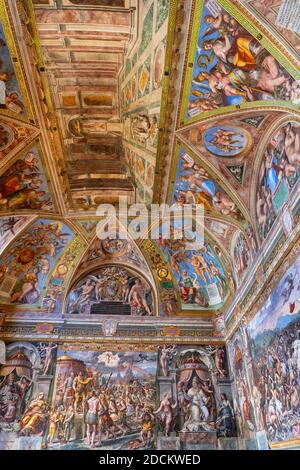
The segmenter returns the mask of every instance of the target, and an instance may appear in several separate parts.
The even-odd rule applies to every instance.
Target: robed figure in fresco
[[[219,405],[219,409],[217,423],[217,437],[233,437],[235,433],[236,427],[235,428],[234,412],[232,406],[225,393],[221,394],[221,400]]]

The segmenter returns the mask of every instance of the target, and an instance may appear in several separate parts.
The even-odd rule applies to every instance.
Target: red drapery
[[[203,381],[210,379],[210,375],[208,371],[203,369],[204,368],[199,368],[196,366],[194,367],[181,370],[180,375],[180,382],[188,383],[192,376],[193,372],[195,372],[199,379]]]
[[[31,377],[32,373],[32,371],[30,368],[22,366],[6,365],[5,365],[1,368],[0,372],[0,376],[6,377],[15,371],[17,376],[20,377],[24,376]]]

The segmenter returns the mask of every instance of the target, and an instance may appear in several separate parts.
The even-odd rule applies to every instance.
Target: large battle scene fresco
[[[300,258],[289,269],[271,294],[268,300],[248,326],[249,342],[254,368],[255,392],[257,409],[257,414],[261,413],[257,424],[265,427],[269,440],[273,442],[296,439],[300,437],[300,390],[299,386],[300,368],[299,351],[300,339],[299,288],[300,284]]]
[[[299,257],[274,287],[269,297],[251,320],[242,324],[229,342],[228,347],[230,365],[234,380],[233,389],[233,400],[236,413],[236,422],[241,435],[250,439],[257,433],[261,434],[265,433],[265,446],[281,443],[299,439],[300,407],[299,372],[299,337],[300,333],[299,298]]]

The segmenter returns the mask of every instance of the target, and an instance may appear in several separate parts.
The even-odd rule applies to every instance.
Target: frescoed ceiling
[[[106,300],[115,293],[120,303],[127,302],[126,292],[139,279],[150,296],[149,304],[132,304],[131,309],[149,322],[204,321],[213,336],[213,321],[236,307],[242,291],[258,278],[257,271],[264,269],[276,246],[289,242],[289,231],[297,230],[299,211],[300,124],[299,28],[281,12],[284,0],[250,0],[120,0],[113,1],[41,0],[12,2],[5,0],[0,15],[0,302],[15,317],[42,315],[43,320],[63,317],[69,289],[75,287],[72,303],[79,304],[93,287],[100,299],[102,277],[109,276],[112,288]],[[117,205],[120,196],[126,196],[129,203],[173,204],[179,209],[191,205],[203,204],[205,213],[203,237],[194,245],[186,240],[164,239],[118,242],[118,237],[108,237],[106,243],[97,237],[97,207],[102,203]],[[87,309],[75,309],[78,315]],[[89,269],[97,274],[89,277]]]
[[[70,208],[78,209],[82,207],[86,210],[95,209],[98,203],[116,200],[119,195],[127,196],[133,200],[133,185],[127,175],[125,166],[122,162],[122,141],[123,125],[120,119],[120,107],[118,91],[118,75],[124,64],[125,51],[131,38],[131,10],[123,8],[116,10],[86,9],[90,6],[108,6],[110,2],[57,2],[55,7],[50,9],[36,3],[35,16],[47,74],[51,90],[61,138],[57,150],[62,152],[65,165],[65,183],[68,188],[68,203]],[[116,2],[112,7],[124,7],[124,2]]]

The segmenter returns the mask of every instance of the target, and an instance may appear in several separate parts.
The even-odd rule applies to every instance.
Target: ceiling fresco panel
[[[264,101],[273,102],[288,102],[295,105],[299,104],[299,85],[265,46],[270,45],[263,41],[259,42],[258,38],[263,38],[250,24],[246,22],[251,33],[244,28],[242,18],[237,12],[235,16],[231,15],[234,10],[229,2],[222,1],[197,0],[194,21],[199,27],[197,35],[193,32],[192,43],[196,49],[190,48],[181,115],[181,123],[197,120],[208,113],[219,114],[224,107],[242,106]]]
[[[257,185],[255,205],[256,205],[256,217],[259,235],[262,240],[266,238],[285,204],[287,203],[291,193],[299,192],[299,175],[300,153],[300,123],[291,121],[276,129],[269,138],[267,144],[264,149],[263,158],[259,170]]]
[[[0,292],[1,298],[4,303],[18,304],[23,306],[39,304],[42,300],[43,287],[45,286],[48,277],[56,263],[60,254],[72,239],[74,235],[72,231],[62,222],[50,219],[39,219],[28,229],[21,234],[7,249],[3,254],[0,260],[2,274]]]
[[[12,212],[27,209],[32,210],[53,211],[55,207],[49,189],[48,180],[42,162],[41,151],[39,145],[35,145],[13,163],[0,177],[0,191],[1,195],[0,204],[0,212]]]
[[[2,25],[0,22],[0,48],[1,52],[0,75],[0,111],[5,110],[9,111],[12,115],[21,116],[26,116],[26,111],[23,100],[17,77],[16,76],[6,36]]]
[[[179,147],[177,154],[178,161],[174,178],[174,185],[171,198],[171,202],[181,206],[188,204],[203,204],[205,210],[211,212],[213,211],[226,217],[230,217],[236,220],[240,221],[244,220],[244,216],[237,204],[222,186],[215,175],[199,162],[194,159],[190,154],[190,152],[183,147]]]
[[[284,38],[289,46],[291,46],[299,58],[300,52],[300,29],[298,24],[297,26],[297,17],[299,16],[300,12],[297,2],[283,2],[280,0],[268,0],[263,2],[259,0],[242,0],[242,3],[258,16],[259,19],[271,26],[277,36]],[[283,21],[282,15],[286,14],[286,19]],[[293,10],[293,8],[298,8],[298,10]],[[284,8],[284,4],[286,5],[286,9]]]
[[[199,123],[193,124],[177,132],[178,138],[192,149],[202,161],[206,162],[214,166],[222,175],[225,181],[228,181],[235,190],[240,198],[242,198],[247,207],[250,207],[252,195],[251,188],[253,171],[257,157],[257,148],[264,137],[270,126],[273,126],[275,122],[283,118],[284,112],[265,110],[263,107],[254,114],[253,112],[245,111],[245,114],[240,111],[233,111],[226,119],[219,117],[209,118]]]
[[[212,243],[205,237],[204,239],[197,231],[193,234],[185,228],[185,234],[183,238],[178,238],[177,233],[182,232],[182,222],[175,218],[171,226],[169,239],[164,237],[160,227],[159,231],[160,235],[156,243],[160,249],[171,268],[172,272],[180,291],[182,310],[187,310],[195,313],[199,310],[210,312],[221,308],[228,301],[232,287],[232,283],[230,269],[225,272],[224,267],[226,261],[223,253],[217,245],[212,248]]]
[[[0,70],[0,114],[6,115],[19,120],[33,123],[36,119],[36,112],[31,101],[31,93],[23,62],[24,58],[21,54],[14,27],[12,23],[9,11],[7,6],[4,2],[0,10],[0,49],[1,53]]]

